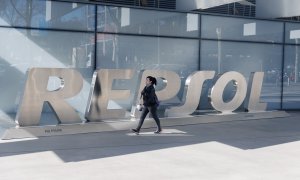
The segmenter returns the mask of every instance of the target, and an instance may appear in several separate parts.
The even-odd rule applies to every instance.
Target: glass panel
[[[176,39],[168,38],[143,37],[114,35],[107,35],[98,33],[97,54],[97,68],[118,69],[132,69],[136,70],[134,78],[126,83],[120,83],[114,88],[123,89],[130,89],[132,93],[136,91],[136,89],[140,82],[137,82],[139,70],[146,69],[170,70],[175,72],[181,77],[181,91],[179,92],[177,97],[167,102],[163,102],[161,103],[179,104],[181,99],[185,80],[192,72],[197,71],[198,67],[199,41],[197,40]],[[130,108],[131,106],[131,102],[123,102],[123,106]],[[157,89],[162,89],[162,83],[158,82]],[[132,95],[131,100],[134,99]]]
[[[296,44],[300,44],[300,23],[286,23],[285,38],[285,42],[288,43]]]
[[[299,82],[300,76],[300,69],[299,62],[300,50],[300,46],[285,46],[285,59],[284,63],[283,84],[283,108],[286,109],[299,109],[300,105],[300,93],[299,95],[300,89],[300,80]]]
[[[77,30],[94,30],[95,24],[95,5],[90,5],[75,3],[68,3],[51,1],[29,0],[20,0],[16,1],[8,0],[0,0],[0,25],[7,26],[20,26],[25,27],[48,28],[68,29]]]
[[[234,18],[230,17],[210,16],[202,15],[201,22],[201,34],[203,38],[216,39],[236,40],[245,41],[253,41],[270,42],[274,43],[275,42],[282,42],[283,38],[283,23],[281,22],[269,21],[250,19]]]
[[[23,90],[24,83],[26,79],[25,75],[28,68],[33,67],[75,68],[80,71],[85,79],[84,88],[76,98],[70,100],[71,104],[80,112],[84,112],[85,106],[84,102],[87,100],[89,91],[89,83],[93,73],[94,65],[93,61],[94,51],[94,44],[90,44],[91,39],[93,39],[94,35],[93,33],[79,33],[50,31],[26,30],[19,30],[11,28],[0,28],[0,38],[4,43],[0,43],[0,111],[11,113],[16,111],[20,96]]]
[[[198,37],[199,18],[199,14],[168,12],[136,9],[120,7],[104,6],[98,6],[98,32],[112,32],[136,34],[159,35],[171,36],[194,37]]]
[[[251,72],[255,72],[262,71],[265,73],[261,95],[261,101],[268,103],[267,109],[280,109],[281,89],[281,82],[280,78],[281,74],[282,45],[274,45],[254,43],[227,42],[217,41],[202,41],[201,46],[201,70],[213,70],[217,73],[222,73],[230,71],[236,71],[244,75],[244,76],[248,82]],[[230,89],[226,90],[223,97],[229,99],[232,93]],[[201,105],[205,106],[210,106],[205,103]]]

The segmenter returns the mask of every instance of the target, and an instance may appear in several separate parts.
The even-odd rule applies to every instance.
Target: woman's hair
[[[146,77],[152,82],[152,84],[156,85],[157,83],[157,81],[155,77],[150,76]]]

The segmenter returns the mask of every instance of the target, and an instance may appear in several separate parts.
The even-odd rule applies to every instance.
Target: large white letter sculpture
[[[83,79],[81,75],[78,71],[72,69],[52,68],[33,68],[29,70],[24,92],[17,114],[16,119],[17,123],[21,126],[34,126],[39,125],[40,118],[44,102],[48,102],[48,103],[57,117],[58,121],[61,123],[78,123],[82,121],[79,116],[76,112],[64,99],[74,96],[81,91],[83,84]],[[53,91],[48,91],[47,87],[49,79],[51,76],[57,77],[61,80],[61,84],[59,88]]]
[[[264,72],[252,72],[249,79],[248,86],[247,94],[246,99],[244,103],[245,105],[245,109],[249,111],[250,112],[265,111],[267,107],[267,104],[265,103],[261,103],[260,101],[260,97],[263,80],[264,74]]]
[[[205,80],[213,78],[215,73],[214,71],[199,71],[192,73],[186,80],[185,84],[185,88],[183,98],[185,95],[185,101],[183,105],[181,106],[173,107],[170,109],[166,110],[166,115],[169,116],[185,116],[193,113],[197,108],[199,103],[202,90],[202,87]]]
[[[20,126],[34,126],[39,125],[40,118],[44,102],[48,102],[60,123],[77,123],[82,121],[74,109],[63,100],[72,97],[79,93],[83,85],[83,79],[80,73],[75,70],[70,69],[48,68],[31,68],[28,73],[28,77],[16,119]],[[252,73],[249,80],[248,90],[246,80],[243,75],[237,72],[231,71],[217,76],[216,81],[211,89],[209,97],[211,101],[211,104],[214,109],[223,113],[230,113],[238,108],[244,103],[245,109],[252,112],[266,110],[266,103],[259,102],[264,72],[260,72]],[[108,109],[108,104],[110,100],[125,99],[129,99],[130,95],[130,90],[112,90],[112,84],[115,79],[132,79],[135,70],[127,69],[102,69],[95,71],[93,76],[88,103],[86,109],[85,116],[88,121],[99,121],[106,119],[124,118],[126,111],[123,109]],[[182,101],[180,105],[166,110],[166,115],[170,117],[173,116],[186,116],[192,114],[196,109],[200,101],[203,83],[207,80],[214,78],[215,71],[198,71],[191,74],[186,80],[184,90]],[[136,93],[134,99],[139,98],[140,92],[145,85],[145,80],[148,75],[163,79],[166,85],[163,89],[157,91],[157,95],[160,101],[169,100],[178,94],[181,82],[179,77],[175,72],[164,70],[144,70],[140,79],[140,83],[137,87]],[[235,96],[228,102],[223,101],[223,94],[226,87],[230,82],[234,82],[235,90]],[[47,90],[48,80],[52,76],[60,78],[60,87],[53,91]],[[136,117],[137,113],[134,108],[135,103],[132,107],[131,113]]]
[[[105,119],[124,118],[125,114],[125,109],[107,109],[109,100],[118,99],[125,99],[129,98],[130,94],[130,90],[112,90],[112,84],[114,79],[131,79],[134,73],[134,71],[130,69],[123,69],[125,70],[117,69],[100,69],[94,73],[88,102],[85,115],[86,119],[90,121],[99,121]]]
[[[211,92],[210,99],[211,97],[211,105],[212,105],[214,109],[223,113],[230,113],[238,108],[243,102],[246,96],[247,86],[246,80],[245,79],[243,75],[237,72],[231,71],[225,73],[218,77],[218,78],[214,86],[212,87]],[[233,81],[236,86],[236,91],[235,95],[231,101],[229,102],[224,102],[223,97],[223,93],[225,88],[228,83]]]

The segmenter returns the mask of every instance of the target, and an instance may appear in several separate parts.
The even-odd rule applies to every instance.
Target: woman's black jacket
[[[154,86],[152,85],[148,86],[145,86],[141,93],[141,95],[143,98],[143,104],[146,106],[151,106],[158,105],[158,100],[156,95]]]

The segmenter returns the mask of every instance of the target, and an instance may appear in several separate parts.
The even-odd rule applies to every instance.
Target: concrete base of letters
[[[111,131],[129,130],[137,126],[138,120],[132,119],[124,119],[122,120],[115,120],[99,122],[92,122],[80,124],[60,125],[51,125],[31,127],[18,127],[10,128],[6,130],[2,137],[3,140],[7,139],[26,138],[39,137],[44,136],[63,135],[72,134],[89,133]],[[187,117],[173,118],[160,118],[162,127],[168,127],[182,125],[187,125],[205,123],[210,123],[232,121],[236,121],[256,119],[264,119],[269,118],[286,117],[290,115],[284,111],[265,111],[263,112],[250,113],[242,112],[234,114],[211,114],[191,116]],[[144,123],[143,128],[151,128],[156,127],[154,120],[150,119],[146,119]]]

